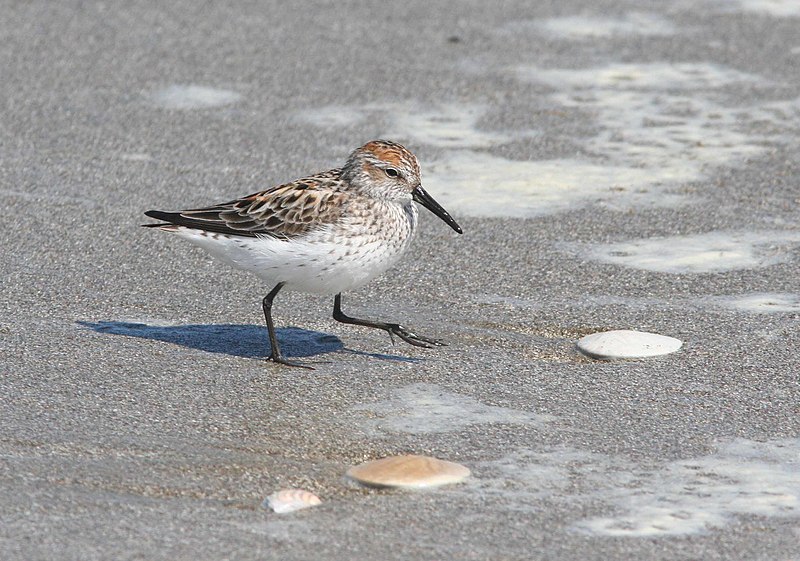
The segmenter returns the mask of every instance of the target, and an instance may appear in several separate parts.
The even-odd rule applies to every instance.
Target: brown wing
[[[320,174],[275,187],[235,200],[205,208],[171,212],[151,210],[144,213],[148,216],[176,225],[212,232],[249,237],[264,235],[288,239],[305,233],[316,225],[334,222],[340,215],[349,197],[347,193],[339,189],[339,170],[332,170]],[[146,226],[158,227],[164,224],[154,224]]]

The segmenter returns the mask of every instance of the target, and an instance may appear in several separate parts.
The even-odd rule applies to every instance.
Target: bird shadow
[[[267,328],[253,325],[219,324],[196,324],[172,326],[149,325],[142,323],[111,321],[76,321],[77,324],[99,333],[162,341],[184,347],[215,353],[245,358],[264,359],[268,356],[270,350]],[[345,348],[343,342],[336,336],[320,332],[294,327],[276,329],[282,353],[287,357],[301,358],[336,352],[343,352],[385,360],[404,362],[418,362],[418,359],[388,354],[362,352]]]

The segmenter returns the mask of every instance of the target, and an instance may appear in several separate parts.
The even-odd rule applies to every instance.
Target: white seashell
[[[658,334],[628,330],[614,330],[605,332],[595,333],[581,338],[577,343],[577,348],[585,354],[593,358],[603,359],[641,358],[668,354],[679,350],[683,343],[678,339]]]
[[[411,455],[389,457],[360,464],[349,469],[347,473],[348,477],[362,484],[377,487],[418,488],[426,488],[459,482],[470,475],[470,470],[463,465],[426,456]]]
[[[263,501],[262,506],[270,509],[279,514],[287,513],[318,505],[322,502],[320,498],[309,491],[301,489],[285,489],[276,492],[270,495]]]

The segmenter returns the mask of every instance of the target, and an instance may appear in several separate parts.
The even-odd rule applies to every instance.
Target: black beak
[[[459,234],[463,233],[462,229],[444,208],[440,205],[419,185],[412,192],[412,199],[426,208],[438,217],[440,218]]]

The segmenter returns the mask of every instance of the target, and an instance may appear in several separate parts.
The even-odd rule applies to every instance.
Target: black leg
[[[380,329],[388,332],[394,342],[393,335],[396,335],[409,344],[420,347],[429,348],[447,345],[444,342],[416,335],[399,324],[393,323],[375,322],[351,317],[344,314],[341,309],[341,294],[336,294],[334,302],[333,318],[337,321],[348,324],[357,325]]]
[[[273,300],[285,283],[281,282],[272,289],[264,298],[262,302],[263,309],[268,331],[271,348],[271,353],[268,360],[289,366],[313,369],[309,366],[289,361],[284,358],[280,350],[271,313]]]

